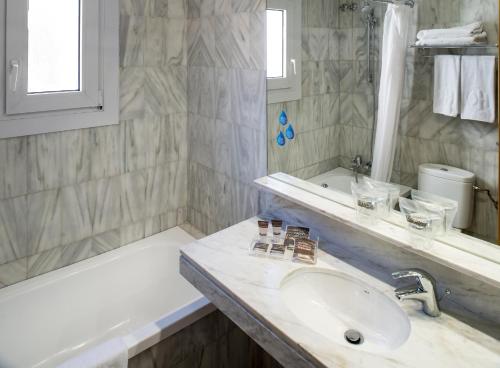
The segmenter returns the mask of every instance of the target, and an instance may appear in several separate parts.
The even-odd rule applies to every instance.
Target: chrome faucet
[[[395,272],[392,273],[392,277],[395,279],[415,277],[416,285],[403,287],[395,289],[395,295],[400,300],[418,300],[422,302],[423,306],[423,311],[428,315],[434,317],[438,317],[440,314],[439,304],[436,295],[436,284],[434,279],[430,274],[423,270],[417,269],[408,269]]]
[[[356,183],[358,183],[358,174],[359,174],[362,167],[362,158],[359,154],[352,159],[351,166],[351,168],[353,172],[355,179]]]

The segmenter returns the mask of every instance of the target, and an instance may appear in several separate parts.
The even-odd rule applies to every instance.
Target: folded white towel
[[[417,39],[429,39],[452,38],[469,37],[483,32],[483,24],[480,22],[475,22],[468,25],[463,26],[444,29],[436,29],[422,30],[417,33]]]
[[[105,342],[91,349],[90,349],[58,366],[58,368],[126,368],[128,365],[128,348],[121,338],[116,338]]]
[[[474,120],[491,123],[495,122],[495,61],[495,56],[462,56],[461,69],[461,91],[461,115],[462,119]]]
[[[481,33],[473,36],[465,37],[450,38],[430,39],[421,39],[416,41],[416,46],[465,46],[469,45],[482,44],[487,42],[487,35],[485,31]]]
[[[454,117],[458,116],[460,110],[459,106],[460,90],[460,55],[436,55],[434,62],[434,90],[433,111],[436,113]]]

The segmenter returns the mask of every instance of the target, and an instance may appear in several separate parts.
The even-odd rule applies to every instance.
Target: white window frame
[[[301,99],[302,95],[302,44],[302,17],[301,0],[268,0],[267,5],[267,9],[284,10],[286,15],[285,23],[286,25],[286,37],[284,41],[284,72],[285,76],[281,78],[267,78],[267,97],[268,103],[274,103],[297,100]]]
[[[6,72],[0,74],[0,138],[13,137],[115,124],[119,122],[119,0],[81,0],[82,8],[81,18],[82,22],[81,46],[82,52],[80,90],[75,91],[27,94],[28,31],[27,26],[27,14],[28,0],[0,0],[0,32],[5,36],[0,38],[0,68]]]

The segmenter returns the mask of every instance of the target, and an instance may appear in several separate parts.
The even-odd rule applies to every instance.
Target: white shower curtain
[[[400,113],[400,108],[403,91],[405,72],[405,58],[408,45],[408,36],[412,9],[408,6],[400,4],[389,4],[385,15],[382,51],[382,66],[380,83],[377,124],[371,175],[374,180],[389,181],[392,173],[397,138]]]

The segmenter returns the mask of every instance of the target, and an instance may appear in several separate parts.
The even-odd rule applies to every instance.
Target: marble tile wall
[[[281,171],[303,178],[309,178],[342,165],[349,167],[351,158],[360,153],[365,159],[369,159],[373,109],[372,99],[373,93],[371,86],[366,82],[367,74],[366,29],[361,21],[360,12],[340,11],[338,7],[346,1],[340,0],[302,0],[302,100],[268,105],[268,166],[271,173]],[[283,147],[279,147],[275,140],[277,132],[279,112],[286,111],[297,133],[295,141],[289,142]]]
[[[429,162],[440,163],[458,167],[474,172],[479,186],[491,189],[494,196],[498,198],[498,148],[496,144],[498,137],[498,125],[464,120],[437,115],[432,112],[433,80],[433,59],[425,57],[430,54],[423,51],[415,52],[409,50],[407,59],[406,78],[400,125],[400,138],[393,179],[407,185],[416,186],[418,178],[418,165]],[[490,44],[498,43],[498,2],[494,0],[420,0],[418,10],[418,29],[454,26],[480,20],[484,22]],[[476,196],[473,225],[467,231],[473,235],[492,241],[496,240],[497,226],[497,211],[484,193]],[[492,52],[490,50],[480,50],[480,54]]]
[[[339,147],[337,137],[339,133],[338,124],[340,112],[340,99],[338,65],[338,57],[336,37],[333,30],[338,27],[338,11],[337,0],[302,0],[302,98],[296,101],[268,104],[267,114],[268,128],[268,173],[285,172],[301,177],[309,175],[314,176],[317,171],[322,170],[326,171],[338,166]],[[281,126],[278,121],[281,111],[285,111],[297,135],[293,141],[287,141],[286,145],[282,147],[276,143],[276,138]]]
[[[0,288],[96,255],[185,222],[187,218],[187,176],[188,172],[187,125],[187,0],[122,0],[120,6],[120,125],[5,139],[0,140]]]
[[[251,1],[233,0],[220,2],[211,0],[188,0],[187,60],[188,64],[187,88],[188,92],[188,126],[189,154],[188,177],[189,186],[188,201],[188,221],[208,235],[258,213],[258,192],[252,185],[253,179],[266,175],[266,146],[265,33],[265,1]]]
[[[360,12],[340,11],[338,7],[344,0],[303,0],[303,98],[299,101],[268,105],[268,164],[270,173],[281,171],[306,179],[340,166],[349,168],[352,157],[359,154],[367,161],[371,155],[372,118],[375,113],[372,88],[367,82],[367,53],[366,28],[361,19]],[[473,171],[477,176],[477,184],[492,190],[494,196],[498,197],[498,149],[496,145],[498,134],[497,125],[462,120],[437,115],[432,112],[433,78],[433,59],[409,49],[407,57],[405,89],[403,97],[398,145],[392,181],[416,187],[419,164],[429,162],[447,164]],[[413,27],[418,29],[453,26],[480,20],[484,22],[491,44],[498,41],[498,5],[496,0],[419,0],[414,12],[418,12]],[[468,231],[472,234],[490,240],[496,239],[497,213],[493,205],[485,195],[478,195],[475,204],[474,223]],[[275,143],[278,116],[281,110],[288,111],[291,120],[297,127],[297,140],[282,148]],[[377,4],[375,12],[378,22],[375,30],[374,59],[376,74],[376,92],[379,84],[379,52],[382,40],[382,27],[385,7]]]
[[[282,366],[268,354],[220,311],[216,311],[189,326],[129,360],[128,368],[151,368],[155,367],[170,368],[190,368],[194,367],[205,368],[235,367],[242,368],[278,368]]]

